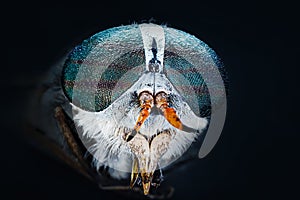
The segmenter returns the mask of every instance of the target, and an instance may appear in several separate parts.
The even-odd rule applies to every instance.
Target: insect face
[[[79,169],[100,185],[104,182],[102,169],[106,169],[109,178],[115,180],[127,180],[132,189],[142,190],[144,194],[151,195],[151,187],[159,185],[162,169],[173,165],[178,158],[182,158],[195,140],[209,127],[216,121],[211,113],[216,112],[216,107],[226,104],[225,93],[222,77],[219,72],[223,69],[216,59],[215,53],[204,43],[191,35],[169,27],[152,24],[133,25],[117,27],[98,33],[86,40],[71,52],[59,71],[47,86],[44,94],[40,95],[42,100],[38,113],[42,110],[50,110],[55,111],[55,115],[47,113],[43,116],[38,115],[43,122],[35,125],[61,146],[64,137],[69,146],[69,153]],[[218,138],[214,135],[213,139],[203,143],[204,148],[208,143],[209,149],[213,147]],[[219,119],[224,119],[226,109],[221,110]],[[56,121],[51,127],[40,125]],[[90,155],[89,159],[85,159],[84,154]],[[48,116],[56,116],[55,120]]]

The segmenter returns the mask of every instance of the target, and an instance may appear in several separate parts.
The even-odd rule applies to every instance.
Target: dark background
[[[162,3],[152,1],[144,2],[110,2],[93,4],[83,1],[79,3],[73,2],[69,4],[40,2],[31,3],[27,2],[22,3],[14,2],[7,6],[2,6],[1,19],[2,48],[1,81],[1,145],[1,174],[0,181],[1,195],[7,194],[11,199],[29,198],[34,199],[96,199],[121,198],[112,193],[100,190],[93,184],[63,164],[55,161],[26,143],[22,136],[27,100],[36,83],[48,70],[52,64],[74,46],[95,33],[115,26],[146,22],[153,18],[154,22],[182,30],[194,35],[212,47],[222,59],[228,72],[230,81],[228,103],[228,113],[225,126],[219,141],[211,153],[203,159],[191,163],[172,174],[166,180],[176,187],[174,199],[268,199],[272,198],[295,199],[299,189],[299,127],[299,95],[298,82],[299,32],[297,28],[299,21],[297,6],[285,1],[283,5],[272,2],[261,3],[252,1],[227,2],[204,2],[192,3],[187,1]]]

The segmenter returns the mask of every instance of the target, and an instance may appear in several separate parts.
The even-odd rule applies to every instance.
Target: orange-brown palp
[[[139,96],[140,105],[141,109],[140,113],[135,126],[134,129],[135,131],[139,131],[139,130],[144,122],[150,114],[151,110],[152,106],[153,108],[154,101],[153,97],[149,92],[145,91],[146,92],[142,92]]]
[[[170,107],[168,107],[160,110],[164,111],[163,112],[164,116],[170,124],[176,128],[180,129],[180,130],[184,129],[182,127],[182,124],[179,118],[176,113],[175,109]]]
[[[175,109],[170,107],[168,102],[167,99],[167,94],[163,92],[161,92],[156,95],[156,106],[163,112],[164,116],[170,124],[176,128],[180,129],[181,131],[183,128],[183,126],[177,114],[176,113]]]
[[[127,135],[125,139],[127,142],[131,140],[140,129],[144,122],[148,117],[150,115],[151,109],[152,108],[154,104],[154,100],[152,95],[149,92],[145,91],[146,92],[142,92],[139,96],[139,99],[141,110],[136,123],[132,132]]]
[[[139,130],[144,122],[150,114],[151,110],[151,107],[153,107],[149,104],[145,104],[147,105],[143,105],[140,113],[135,126],[134,127],[135,130],[138,131],[139,131]]]

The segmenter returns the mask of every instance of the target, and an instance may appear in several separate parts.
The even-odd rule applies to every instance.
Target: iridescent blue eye
[[[135,83],[145,70],[146,61],[142,34],[137,24],[124,26],[109,29],[98,33],[86,40],[72,51],[64,65],[63,74],[63,88],[66,95],[71,102],[83,109],[89,111],[101,111],[106,108],[123,93]],[[208,89],[202,76],[200,68],[205,68],[209,65],[218,69],[222,77],[225,78],[224,68],[214,52],[204,43],[193,36],[178,30],[163,26],[165,43],[163,54],[164,72],[174,86],[180,92],[197,116],[209,116],[211,104]],[[76,95],[73,95],[74,85],[76,89]],[[221,98],[218,95],[212,98]]]
[[[86,110],[93,111],[101,111],[109,106],[118,96],[132,85],[138,78],[141,74],[145,60],[142,39],[137,25],[133,25],[129,26],[123,26],[106,30],[97,34],[86,40],[72,51],[64,65],[63,74],[63,84],[66,95],[73,103]],[[78,98],[73,96],[73,91],[75,83],[77,84]],[[113,90],[117,86],[119,90]]]

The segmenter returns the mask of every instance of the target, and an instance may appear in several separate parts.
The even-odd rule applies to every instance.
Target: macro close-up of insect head
[[[245,1],[135,1],[98,1],[93,4],[84,1],[60,2],[7,2],[11,7],[1,12],[3,23],[1,79],[1,168],[1,195],[10,199],[52,200],[115,199],[136,199],[209,200],[298,199],[299,149],[299,108],[299,56],[298,6],[287,3]]]
[[[159,25],[152,23],[142,23],[116,27],[101,31],[86,39],[72,50],[51,72],[47,81],[42,84],[33,99],[32,125],[34,137],[41,143],[47,143],[47,148],[85,176],[96,183],[102,189],[128,193],[139,196],[143,195],[153,199],[157,198],[162,199],[171,197],[174,191],[172,186],[160,186],[165,179],[164,173],[172,170],[182,163],[194,158],[203,158],[209,153],[216,143],[221,133],[225,121],[226,109],[227,78],[223,64],[212,49],[202,41],[187,33],[164,25]]]

